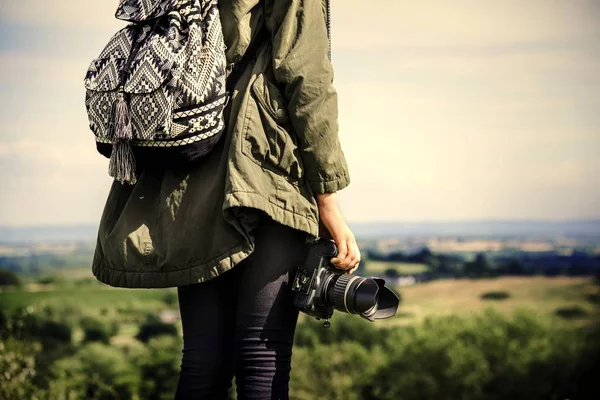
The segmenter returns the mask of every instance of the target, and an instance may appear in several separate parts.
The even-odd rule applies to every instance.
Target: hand
[[[352,273],[358,268],[358,264],[360,260],[360,252],[354,235],[344,220],[337,203],[337,198],[336,193],[316,194],[320,220],[337,246],[338,250],[338,255],[330,260],[336,268]]]

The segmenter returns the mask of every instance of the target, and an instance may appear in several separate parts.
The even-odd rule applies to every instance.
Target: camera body
[[[326,282],[332,278],[331,274],[340,274],[344,271],[336,271],[332,266],[328,259],[337,255],[337,249],[334,242],[326,240],[320,239],[309,246],[308,254],[303,265],[298,268],[292,285],[292,290],[296,292],[294,303],[295,306],[304,312],[318,319],[329,319],[333,315],[334,309],[333,305],[327,304],[323,291]]]
[[[328,320],[332,316],[335,309],[348,313],[357,314],[370,321],[387,318],[395,315],[399,302],[398,296],[391,290],[385,286],[385,280],[378,278],[365,278],[349,274],[334,267],[330,260],[338,254],[337,247],[332,240],[319,238],[310,245],[303,265],[298,267],[291,289],[295,292],[294,305],[301,311],[318,319]]]

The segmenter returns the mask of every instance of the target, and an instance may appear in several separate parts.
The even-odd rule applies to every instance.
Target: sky
[[[414,1],[404,0],[332,0],[332,58],[339,97],[340,139],[350,172],[351,184],[338,193],[343,214],[349,222],[388,221],[431,221],[489,219],[600,219],[600,2],[593,0]],[[85,112],[83,78],[91,60],[97,56],[111,35],[124,24],[113,18],[117,0],[63,0],[52,2],[41,0],[0,0],[0,226],[95,224],[99,220],[110,185],[106,159],[96,152]]]

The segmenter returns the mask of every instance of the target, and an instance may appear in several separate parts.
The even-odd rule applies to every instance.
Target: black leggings
[[[253,253],[230,270],[209,281],[178,288],[179,302],[183,328],[183,356],[175,400],[206,399],[226,399],[235,373],[238,399],[287,399],[293,340],[299,311],[293,306],[293,293],[290,289],[296,267],[302,263],[305,256],[304,233],[266,218],[256,231],[256,246]]]

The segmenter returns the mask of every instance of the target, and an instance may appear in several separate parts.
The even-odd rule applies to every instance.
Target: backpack
[[[140,163],[170,163],[195,161],[206,155],[219,140],[224,130],[223,110],[227,103],[225,46],[219,16],[217,0],[120,0],[115,17],[130,23],[114,35],[97,58],[92,61],[84,80],[86,91],[85,104],[91,130],[95,137],[97,150],[109,159],[109,174],[121,183],[136,184],[136,166]]]

